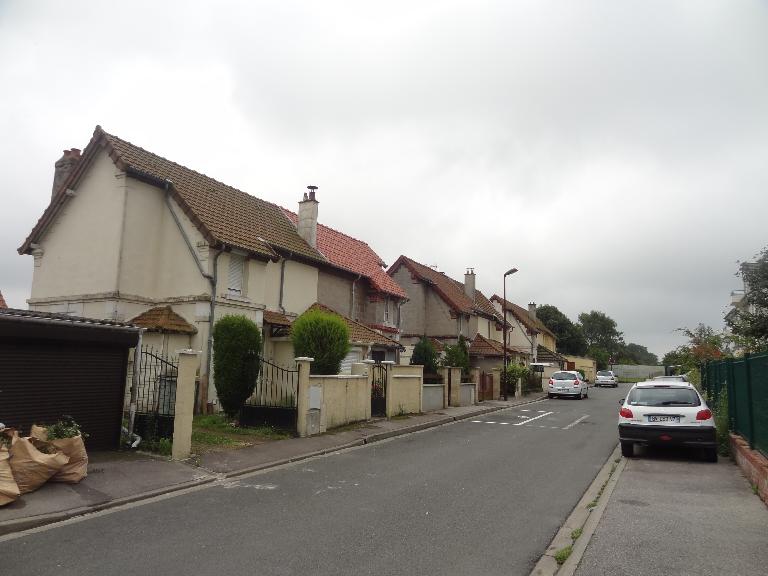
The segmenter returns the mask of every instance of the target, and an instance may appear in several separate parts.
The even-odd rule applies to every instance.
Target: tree
[[[588,346],[580,327],[572,322],[569,318],[553,305],[542,305],[537,310],[537,318],[550,330],[554,333],[557,339],[557,351],[564,354],[570,354],[578,356],[582,356],[586,353]]]
[[[458,367],[462,368],[462,374],[464,375],[468,374],[470,364],[468,347],[466,339],[464,336],[460,336],[457,345],[447,345],[445,348],[445,356],[442,362],[443,366]]]
[[[620,361],[616,363],[628,364],[651,365],[658,365],[658,357],[654,354],[648,351],[646,347],[633,343],[627,343],[620,351],[618,356]]]
[[[215,323],[213,331],[213,344],[214,382],[220,404],[228,418],[236,418],[243,404],[253,392],[260,365],[260,354],[262,343],[261,334],[257,325],[245,316],[225,316]]]
[[[337,315],[317,310],[309,310],[296,319],[291,328],[291,337],[296,355],[315,358],[310,367],[310,374],[337,375],[341,368],[341,363],[349,351],[349,331],[343,319]]]
[[[587,349],[587,356],[595,360],[598,370],[602,370],[607,369],[609,364],[610,356],[608,352],[600,348],[594,346]]]
[[[424,335],[414,347],[410,363],[417,365],[423,365],[425,373],[433,374],[437,372],[438,363],[437,358],[437,354],[430,340]]]
[[[746,289],[744,300],[746,305],[736,309],[734,314],[726,318],[726,322],[734,335],[737,344],[746,351],[753,352],[768,348],[768,247],[763,249],[754,263],[742,264],[739,273],[743,278]]]
[[[665,354],[662,361],[665,366],[682,366],[681,372],[687,372],[699,368],[702,363],[709,360],[717,360],[731,354],[729,337],[721,332],[717,332],[712,328],[700,323],[694,329],[684,328],[677,329],[688,337],[688,342]]]
[[[589,349],[599,349],[607,352],[609,356],[616,356],[623,345],[623,334],[618,331],[616,322],[611,318],[602,312],[594,310],[588,313],[581,313],[578,318],[581,329]]]

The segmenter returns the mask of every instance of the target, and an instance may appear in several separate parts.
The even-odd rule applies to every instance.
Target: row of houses
[[[144,341],[166,351],[191,348],[202,351],[200,369],[203,394],[210,398],[215,394],[211,379],[211,322],[228,314],[243,314],[258,323],[264,334],[264,357],[276,365],[290,367],[294,357],[289,335],[294,318],[313,307],[339,314],[350,328],[351,349],[343,368],[365,359],[408,363],[416,340],[427,335],[438,349],[467,337],[473,364],[485,368],[499,365],[505,352],[517,363],[544,362],[562,368],[567,360],[556,352],[556,337],[537,318],[534,303],[525,309],[494,294],[489,298],[476,288],[476,274],[469,268],[463,282],[402,255],[389,268],[368,244],[318,222],[319,203],[316,186],[309,186],[293,211],[258,198],[150,152],[97,127],[85,150],[70,149],[57,161],[50,203],[18,251],[34,258],[34,272],[29,306],[31,310],[129,322],[146,329]],[[503,342],[504,318],[508,326],[507,342]]]

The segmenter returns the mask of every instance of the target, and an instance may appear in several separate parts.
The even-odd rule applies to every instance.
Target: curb
[[[106,501],[101,503],[63,511],[26,518],[21,518],[0,523],[0,539],[7,535],[70,519],[76,517],[104,510],[171,493],[212,483],[220,479],[215,476],[194,480],[133,495]]]
[[[206,470],[212,476],[145,492],[92,505],[28,518],[23,518],[0,523],[0,542],[3,536],[71,519],[80,516],[105,510],[175,492],[184,490],[273,468],[327,454],[365,445],[447,424],[481,415],[543,400],[543,396],[507,406],[494,406],[454,416],[447,415],[443,418],[393,430],[373,434],[348,443],[300,454],[289,458],[280,459],[225,473],[218,473]]]
[[[555,536],[531,572],[529,576],[572,576],[576,570],[597,527],[617,482],[626,464],[626,459],[621,457],[618,444],[607,460]],[[571,553],[562,565],[558,565],[554,555],[565,546],[572,546]],[[576,540],[572,540],[571,533],[578,528],[582,532]],[[596,500],[597,504],[591,509],[588,505]]]

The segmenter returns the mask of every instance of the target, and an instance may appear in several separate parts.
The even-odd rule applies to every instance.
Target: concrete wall
[[[331,376],[317,376],[309,375],[309,387],[320,387],[322,396],[322,402],[320,422],[322,432],[329,429],[351,423],[370,419],[370,412],[371,394],[367,375]]]
[[[445,392],[443,384],[423,384],[422,389],[422,411],[425,412],[440,410],[446,407],[444,403]]]
[[[388,417],[402,414],[421,413],[422,409],[423,366],[417,365],[405,366],[390,364],[387,372],[386,411]]]
[[[656,376],[660,376],[664,375],[664,366],[638,365],[619,365],[615,364],[608,367],[608,369],[613,370],[616,375],[621,379],[623,378],[632,379],[651,379]]]

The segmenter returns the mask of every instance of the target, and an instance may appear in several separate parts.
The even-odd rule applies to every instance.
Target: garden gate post
[[[191,452],[191,444],[195,394],[195,380],[199,363],[198,358],[199,352],[188,349],[178,351],[179,361],[176,385],[172,455],[172,460],[183,460],[189,457]]]

